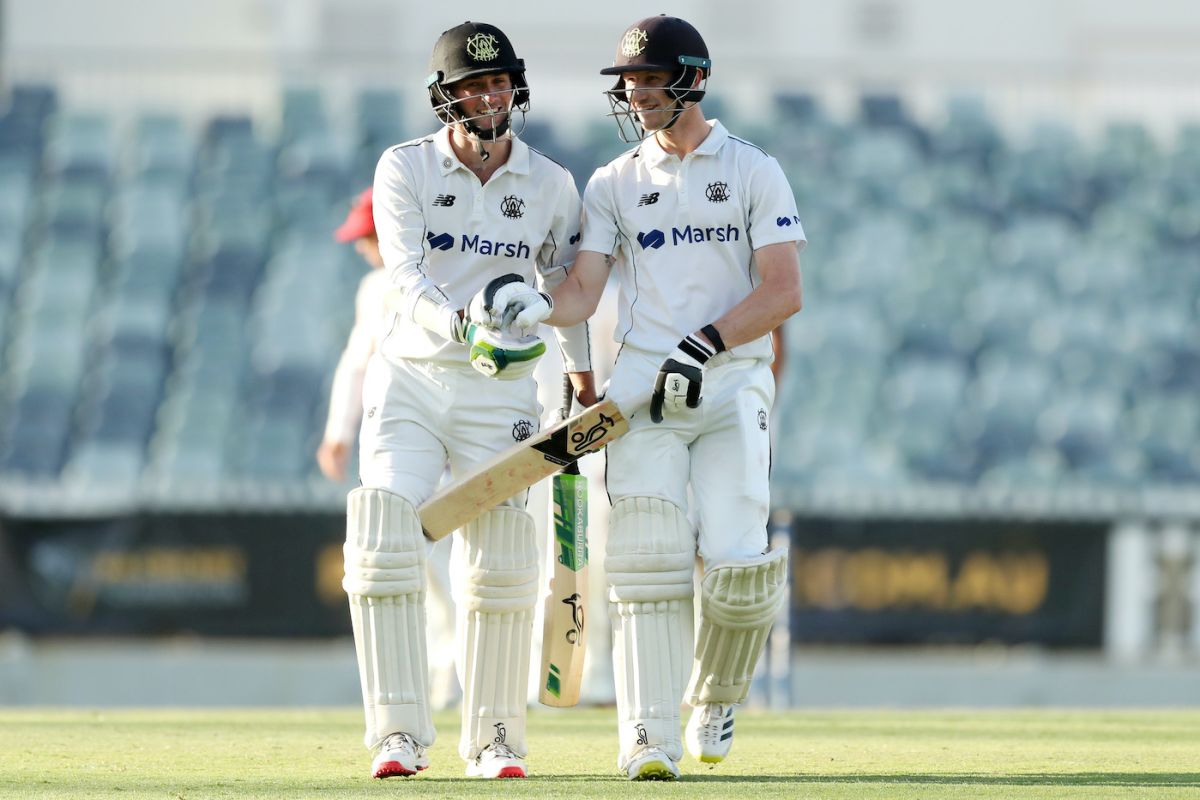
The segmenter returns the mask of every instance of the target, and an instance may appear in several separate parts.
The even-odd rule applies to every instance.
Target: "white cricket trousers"
[[[432,494],[448,462],[453,478],[540,430],[540,411],[535,383],[532,377],[509,381],[486,377],[464,363],[460,365],[440,362],[389,360],[377,352],[369,361],[363,385],[363,418],[360,436],[360,474],[363,487],[383,489],[405,498],[416,508]],[[523,509],[525,493],[518,497]]]
[[[651,422],[648,401],[663,357],[626,346],[620,353],[608,393],[629,414],[630,432],[607,447],[606,483],[613,504],[626,497],[654,497],[664,499],[687,511],[689,482],[698,530],[698,552],[707,565],[759,556],[767,547],[766,528],[769,516],[770,420],[775,388],[768,361],[762,359],[734,358],[732,353],[720,353],[708,362],[704,371],[701,406],[676,412],[665,410],[662,423]]]

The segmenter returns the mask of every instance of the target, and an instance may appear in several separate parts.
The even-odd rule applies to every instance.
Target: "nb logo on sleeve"
[[[647,194],[643,194],[640,199],[637,205],[639,207],[647,205],[652,205],[658,202],[660,193],[657,192]]]
[[[432,204],[433,206],[440,207],[452,207],[456,199],[456,195],[444,194],[438,194]]]

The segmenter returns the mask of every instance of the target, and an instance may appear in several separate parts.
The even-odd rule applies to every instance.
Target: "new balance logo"
[[[637,205],[639,207],[647,205],[651,205],[657,203],[659,199],[659,191],[647,194],[643,194],[640,199]]]
[[[440,194],[439,193],[433,202],[433,206],[442,207],[449,207],[453,206],[456,199],[456,195]]]
[[[432,249],[446,251],[450,250],[454,245],[454,238],[450,233],[435,234],[432,232],[427,232],[427,241]]]

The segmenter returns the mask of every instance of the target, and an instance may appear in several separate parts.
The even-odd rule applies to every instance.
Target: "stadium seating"
[[[787,366],[777,399],[776,484],[822,489],[1121,487],[1200,484],[1200,127],[1182,127],[1170,141],[1159,141],[1139,124],[1117,120],[1090,138],[1054,120],[1022,133],[1006,133],[976,97],[949,98],[941,122],[918,121],[897,96],[867,95],[854,119],[833,119],[811,94],[780,95],[771,120],[726,121],[777,157],[793,185],[810,243],[804,255],[806,310],[786,324]],[[300,85],[283,90],[279,120],[216,116],[195,129],[179,115],[158,112],[127,120],[61,107],[53,87],[17,86],[0,122],[0,479],[121,486],[154,485],[168,497],[189,487],[250,480],[302,486],[317,476],[312,456],[321,430],[330,378],[353,315],[353,294],[364,267],[330,236],[354,193],[369,183],[380,152],[406,137],[401,93],[368,87],[357,92],[347,127],[338,127],[320,90]],[[609,120],[598,120],[570,138],[535,113],[523,136],[571,169],[582,187],[594,166],[623,151]]]

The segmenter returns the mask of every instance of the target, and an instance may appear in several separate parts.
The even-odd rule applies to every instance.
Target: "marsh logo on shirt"
[[[432,249],[446,251],[450,250],[454,244],[454,238],[451,234],[447,233],[436,234],[431,231],[427,233],[427,241]]]
[[[777,218],[777,227],[787,227],[793,224],[799,225],[800,221],[799,217],[795,215],[789,216],[781,216]]]
[[[519,240],[512,242],[503,240],[482,238],[479,234],[462,234],[458,238],[460,252],[491,256],[528,260],[532,254],[529,244]],[[454,246],[456,239],[455,235],[450,233],[436,233],[429,231],[426,236],[429,245],[432,250],[450,251]]]
[[[636,238],[643,249],[658,249],[668,243],[674,246],[714,242],[723,243],[740,242],[741,229],[731,224],[724,226],[696,226],[686,225],[681,228],[672,228],[669,241],[664,232],[657,229],[639,233]]]
[[[642,232],[637,235],[637,240],[643,249],[657,249],[662,247],[665,241],[664,232],[654,229],[646,232]]]

